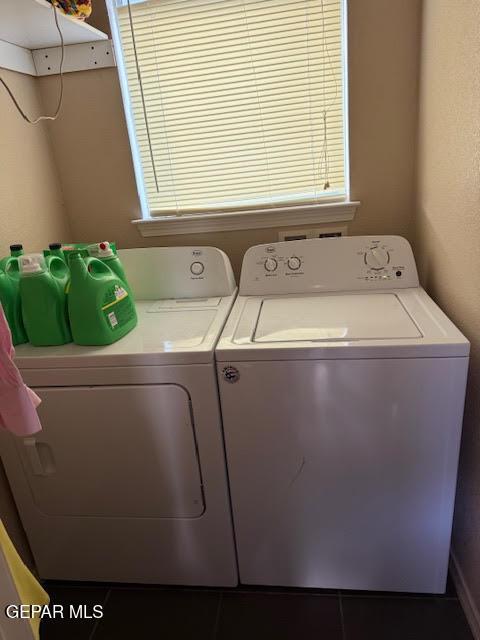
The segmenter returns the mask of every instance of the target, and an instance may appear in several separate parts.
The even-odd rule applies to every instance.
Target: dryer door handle
[[[23,440],[25,448],[26,454],[30,464],[31,469],[34,475],[41,476],[46,476],[47,473],[43,466],[39,453],[37,446],[37,440],[33,437],[28,437]]]

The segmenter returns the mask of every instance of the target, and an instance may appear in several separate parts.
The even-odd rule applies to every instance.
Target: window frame
[[[303,205],[281,205],[243,210],[230,210],[223,212],[168,215],[151,215],[146,193],[141,160],[136,138],[136,133],[118,23],[116,0],[106,0],[119,79],[140,205],[141,218],[131,220],[143,237],[252,229],[318,224],[337,222],[348,222],[354,219],[359,202],[350,200],[348,89],[348,41],[347,0],[342,0],[342,68],[345,192],[345,196],[323,199],[317,203],[311,203]],[[132,4],[145,0],[130,0]],[[120,0],[125,6],[128,0]]]

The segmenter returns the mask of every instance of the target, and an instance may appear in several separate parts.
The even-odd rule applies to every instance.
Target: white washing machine
[[[415,262],[409,244],[403,238],[386,236],[293,241],[253,247],[244,256],[239,295],[220,339],[216,353],[241,583],[443,593],[446,581],[469,350],[469,343],[419,285]]]
[[[117,343],[104,347],[83,347],[72,344],[59,347],[36,348],[29,345],[18,346],[16,360],[25,380],[43,398],[39,411],[44,430],[36,436],[20,439],[3,432],[0,442],[0,451],[41,578],[54,579],[233,586],[238,582],[214,357],[214,348],[235,297],[236,287],[228,257],[216,248],[134,248],[119,252],[137,300],[139,323],[136,329]]]

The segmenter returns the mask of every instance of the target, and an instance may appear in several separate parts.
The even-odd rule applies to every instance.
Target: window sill
[[[163,216],[131,221],[137,227],[140,234],[144,237],[202,233],[291,226],[352,221],[360,201],[348,201],[346,202],[332,202],[319,204],[295,206],[271,209],[264,209],[223,213],[201,214],[178,216]]]

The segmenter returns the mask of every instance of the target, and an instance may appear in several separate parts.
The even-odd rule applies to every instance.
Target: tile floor
[[[149,586],[80,584],[49,582],[45,585],[53,603],[67,605],[103,605],[104,617],[100,620],[59,620],[42,622],[41,640],[175,640],[444,640],[473,640],[453,586],[450,581],[446,595],[439,596],[312,590],[240,587],[236,589],[189,589]]]

